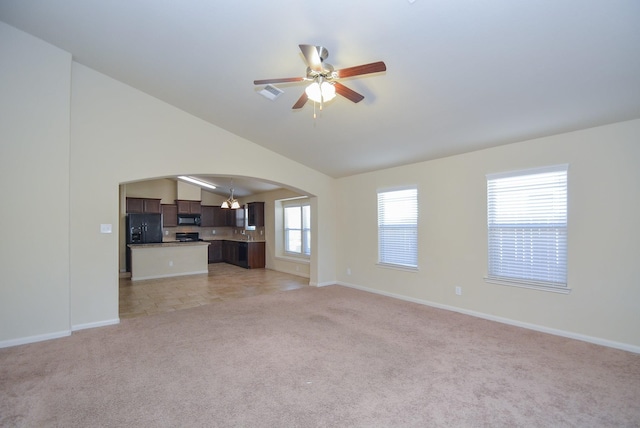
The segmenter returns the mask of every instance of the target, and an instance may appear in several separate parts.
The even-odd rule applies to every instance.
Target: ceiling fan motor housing
[[[325,47],[319,46],[315,46],[316,49],[321,60],[322,61],[323,61],[329,56],[329,52],[328,51]]]
[[[326,79],[330,79],[333,78],[334,67],[330,64],[324,62],[329,55],[328,49],[322,46],[314,46],[318,54],[322,67],[322,71],[312,70],[310,66],[307,69],[307,77],[311,79],[315,79],[316,77],[320,76]]]
[[[315,79],[316,77],[320,76],[326,79],[330,79],[335,78],[334,73],[334,67],[330,64],[326,63],[322,63],[323,70],[320,72],[312,70],[310,67],[307,67],[307,77],[310,79]]]

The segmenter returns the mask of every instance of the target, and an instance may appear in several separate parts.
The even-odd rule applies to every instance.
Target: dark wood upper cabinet
[[[144,199],[143,202],[144,208],[144,212],[147,213],[161,213],[161,199]]]
[[[162,219],[163,227],[177,227],[177,205],[163,204],[161,206]]]
[[[143,207],[144,207],[142,198],[131,198],[127,197],[126,200],[126,212],[129,213],[143,213]]]
[[[161,199],[136,198],[126,197],[126,213],[161,213]]]
[[[231,226],[230,217],[229,215],[230,211],[229,209],[224,209],[219,206],[214,206],[213,212],[214,218],[214,227],[224,227]]]
[[[264,202],[252,202],[248,204],[248,210],[247,208],[248,216],[248,226],[264,227]]]
[[[201,205],[201,222],[200,227],[216,227],[215,220],[215,209],[220,207]]]
[[[176,200],[177,210],[178,208],[178,214],[201,214],[201,201],[183,200]]]

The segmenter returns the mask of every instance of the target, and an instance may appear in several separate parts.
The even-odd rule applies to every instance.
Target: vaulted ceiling
[[[547,0],[525,1],[501,0],[366,0],[310,2],[297,0],[232,2],[189,0],[173,1],[143,0],[0,0],[0,20],[72,53],[74,60],[152,95],[209,122],[328,175],[339,177],[640,117],[640,2],[636,0]],[[314,121],[312,101],[299,110],[290,109],[306,87],[303,83],[276,84],[285,93],[272,102],[258,94],[264,86],[253,86],[254,79],[305,76],[306,65],[298,44],[323,45],[330,53],[326,61],[338,69],[383,60],[388,71],[340,81],[366,97],[358,105],[340,96],[327,103]]]

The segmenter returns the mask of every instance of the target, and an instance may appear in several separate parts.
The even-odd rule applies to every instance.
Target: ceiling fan
[[[309,99],[320,103],[322,107],[323,102],[331,100],[338,94],[356,103],[362,100],[364,96],[337,82],[338,79],[385,71],[387,66],[381,61],[337,70],[330,64],[323,62],[328,56],[328,50],[321,46],[301,44],[300,48],[308,66],[305,77],[278,78],[274,79],[254,80],[254,85],[278,83],[287,83],[305,81],[312,82],[292,108],[301,109]]]

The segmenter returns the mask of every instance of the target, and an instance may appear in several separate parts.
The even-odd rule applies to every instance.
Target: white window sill
[[[299,257],[283,255],[279,255],[275,257],[277,261],[278,260],[305,264],[309,264],[310,263],[310,259],[305,257]]]
[[[377,262],[376,265],[382,268],[412,272],[417,272],[419,271],[418,267],[414,267],[401,265],[386,263]]]
[[[538,282],[521,281],[513,279],[496,278],[484,277],[485,282],[495,284],[523,288],[532,289],[541,291],[552,292],[562,294],[568,294],[571,292],[571,288],[553,285],[548,283]]]

